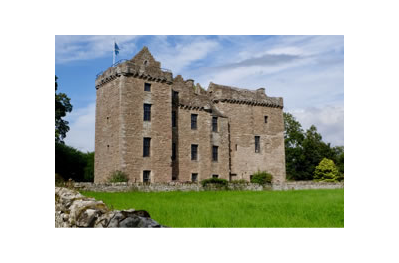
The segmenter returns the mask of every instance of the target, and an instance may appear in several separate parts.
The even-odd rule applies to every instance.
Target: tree
[[[284,113],[284,119],[285,131],[284,135],[285,141],[285,146],[286,168],[287,178],[295,180],[302,180],[306,177],[304,173],[305,159],[303,153],[303,147],[304,133],[301,125],[295,118],[292,114],[288,113]]]
[[[315,169],[314,174],[314,179],[315,181],[334,182],[338,181],[338,170],[332,160],[325,158],[323,158],[323,159]]]
[[[58,86],[57,81],[58,77],[56,75],[55,77],[55,141],[58,142],[63,143],[63,140],[66,136],[66,134],[69,130],[68,122],[62,119],[62,118],[66,116],[66,112],[67,113],[72,111],[72,106],[70,102],[70,100],[65,93],[58,93],[57,95],[57,90]]]
[[[301,125],[291,113],[284,113],[285,135],[284,133],[285,143],[286,169],[287,179],[298,180],[312,180],[316,166],[320,163],[323,158],[327,158],[332,160],[337,163],[340,174],[342,169],[342,179],[343,177],[343,147],[333,147],[328,143],[323,142],[321,134],[317,132],[317,128],[313,125],[304,132]]]

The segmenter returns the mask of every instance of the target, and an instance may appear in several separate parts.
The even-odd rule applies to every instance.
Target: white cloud
[[[158,53],[157,59],[161,62],[163,66],[170,69],[176,73],[180,73],[184,68],[188,66],[192,63],[201,59],[203,59],[211,52],[215,51],[219,47],[219,43],[215,41],[209,40],[199,40],[194,42],[184,43],[180,43],[173,47],[169,46],[165,46],[159,54]]]
[[[322,108],[314,108],[314,107],[302,109],[298,109],[290,111],[296,118],[301,124],[304,130],[308,129],[311,125],[315,125],[318,131],[322,136],[324,142],[330,143],[335,146],[339,146],[344,145],[344,106],[326,106]]]
[[[113,44],[114,37],[119,46],[121,55],[130,52],[135,48],[135,44],[131,41],[138,39],[138,36],[55,36],[55,52],[56,64],[60,64],[80,60],[85,60],[99,58],[111,54],[112,56]]]
[[[75,109],[69,114],[68,114],[66,119],[69,123],[70,130],[67,134],[65,139],[65,143],[84,152],[89,151],[94,151],[95,121],[95,103],[93,103],[84,108]]]

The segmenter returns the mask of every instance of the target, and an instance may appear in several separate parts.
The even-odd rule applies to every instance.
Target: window
[[[143,182],[150,182],[150,172],[152,171],[143,171]]]
[[[144,91],[146,91],[150,92],[151,90],[151,84],[149,83],[145,83],[144,86]]]
[[[218,160],[218,146],[213,146],[212,153],[212,155],[213,161],[217,162]]]
[[[218,130],[218,119],[217,117],[213,117],[212,120],[212,130],[213,132],[217,132]]]
[[[212,177],[213,178],[218,178],[218,175],[217,174],[213,174]]]
[[[193,182],[197,182],[198,180],[198,173],[192,173],[191,180]]]
[[[175,91],[172,91],[172,99],[174,100],[178,100],[178,96],[179,92]]]
[[[195,144],[191,145],[191,160],[197,160],[198,158],[198,153],[197,155],[198,149],[198,145],[193,145]]]
[[[176,158],[176,143],[172,143],[172,160],[175,160]]]
[[[260,136],[255,136],[255,152],[258,153],[260,152]]]
[[[237,152],[238,148],[238,145],[236,143],[235,145],[235,149]]]
[[[199,115],[195,114],[191,114],[191,128],[192,130],[196,130],[197,128],[197,116]]]
[[[150,155],[150,146],[151,138],[144,138],[143,141],[143,157],[149,157]]]
[[[144,121],[151,121],[151,106],[153,105],[149,104],[144,104]]]
[[[172,111],[172,127],[176,127],[176,111]]]
[[[177,176],[176,175],[172,175],[172,181],[176,181],[177,180]]]
[[[264,122],[267,123],[268,121],[268,116],[264,116]]]

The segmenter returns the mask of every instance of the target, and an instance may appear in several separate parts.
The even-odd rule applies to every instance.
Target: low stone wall
[[[55,227],[60,228],[92,227],[99,228],[139,227],[146,228],[155,228],[164,227],[152,219],[150,217],[149,213],[143,210],[134,211],[134,209],[118,211],[118,210],[111,211],[102,201],[98,201],[93,198],[89,198],[82,195],[77,191],[61,187],[55,187]]]
[[[331,182],[325,182],[305,181],[289,181],[284,183],[274,184],[272,186],[273,190],[296,190],[317,189],[339,189],[344,188],[344,182],[335,182],[337,183]]]
[[[104,184],[86,183],[81,182],[79,183],[74,183],[74,189],[81,190],[99,192],[126,192],[130,191],[151,192],[180,191],[196,191],[215,190],[226,189],[214,185],[210,185],[205,188],[199,183],[185,183],[181,182],[159,183],[144,184],[142,183],[102,183]],[[257,191],[274,190],[294,190],[317,189],[333,189],[344,188],[344,182],[334,183],[307,181],[295,181],[293,182],[276,183],[274,184],[262,185],[250,183],[242,183],[238,184],[232,183],[228,183],[227,190]]]

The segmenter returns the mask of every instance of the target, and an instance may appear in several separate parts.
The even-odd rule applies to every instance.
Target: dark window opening
[[[149,157],[150,155],[150,146],[151,138],[144,138],[143,141],[143,157]]]
[[[217,162],[218,160],[218,146],[213,146],[212,153],[212,155],[213,161]]]
[[[197,160],[198,158],[198,153],[197,155],[198,151],[198,145],[191,145],[191,160]]]
[[[258,153],[260,152],[260,136],[255,136],[255,152]]]
[[[218,175],[217,174],[213,174],[212,177],[213,178],[218,178]]]
[[[172,111],[172,127],[176,127],[176,111]]]
[[[218,130],[218,119],[217,117],[213,117],[212,120],[212,130],[213,132],[217,132]]]
[[[172,175],[172,181],[176,181],[177,180],[177,176],[176,175]]]
[[[172,143],[172,160],[175,160],[176,158],[176,143]]]
[[[191,180],[193,182],[197,182],[198,180],[198,173],[192,173]]]
[[[196,130],[197,128],[197,116],[199,115],[195,114],[191,114],[191,128],[192,130]]]
[[[236,143],[235,145],[235,149],[237,152],[238,148],[238,145]]]
[[[144,91],[146,91],[150,92],[151,90],[151,84],[149,83],[145,83],[144,87]]]
[[[178,97],[179,92],[176,91],[172,91],[172,99],[174,100],[178,100],[178,99],[179,95]]]
[[[252,180],[253,176],[254,175],[250,175],[250,182]]]
[[[143,171],[143,182],[150,182],[150,172],[152,171]]]
[[[144,104],[144,121],[151,121],[151,106],[153,105],[149,104]]]
[[[264,122],[267,123],[268,121],[268,116],[264,116]]]

